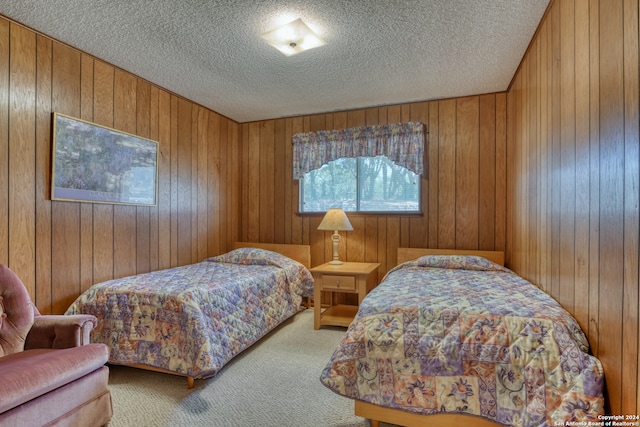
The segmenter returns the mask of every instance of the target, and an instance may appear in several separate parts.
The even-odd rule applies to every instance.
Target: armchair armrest
[[[80,315],[39,315],[35,316],[33,325],[27,336],[24,349],[41,348],[66,348],[80,346],[90,343],[90,333],[97,324],[97,318],[92,315],[78,314]]]

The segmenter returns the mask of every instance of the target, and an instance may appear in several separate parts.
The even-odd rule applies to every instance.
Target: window
[[[420,212],[420,176],[405,167],[397,165],[384,155],[374,157],[340,158],[304,174],[300,183],[300,212],[324,212],[329,208],[340,207],[349,212],[369,212],[416,213]]]
[[[349,212],[420,213],[420,177],[423,173],[425,136],[422,122],[408,122],[301,133],[293,135],[293,178],[300,181],[300,212],[324,212],[331,208],[341,208]]]

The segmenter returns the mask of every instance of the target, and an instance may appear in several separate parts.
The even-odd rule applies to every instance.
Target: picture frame
[[[51,189],[51,200],[153,206],[157,205],[157,166],[158,142],[58,113],[53,112],[52,174]]]

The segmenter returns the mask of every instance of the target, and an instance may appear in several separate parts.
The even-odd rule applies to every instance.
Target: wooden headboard
[[[500,251],[463,250],[445,249],[412,248],[403,248],[399,247],[397,251],[397,260],[398,264],[408,261],[413,260],[426,255],[474,255],[483,257],[497,264],[504,266],[504,252]]]
[[[311,264],[310,245],[283,244],[271,243],[243,242],[235,242],[233,245],[234,249],[246,247],[251,247],[268,250],[279,253],[297,261],[304,265],[305,267],[310,268]]]

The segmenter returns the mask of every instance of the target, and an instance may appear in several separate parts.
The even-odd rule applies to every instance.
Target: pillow
[[[282,254],[264,249],[246,247],[236,249],[221,255],[209,258],[206,261],[231,264],[276,266],[284,270],[287,278],[294,294],[298,294],[305,297],[313,297],[313,288],[314,282],[313,277],[308,269],[302,264]]]
[[[224,254],[223,254],[209,258],[206,261],[248,265],[279,265],[279,261],[286,257],[278,253],[271,251],[262,249],[247,247],[232,250]]]
[[[467,270],[482,271],[494,271],[511,272],[510,270],[487,259],[479,256],[461,255],[428,255],[419,258],[416,260],[411,262],[413,266],[418,267]]]

